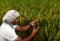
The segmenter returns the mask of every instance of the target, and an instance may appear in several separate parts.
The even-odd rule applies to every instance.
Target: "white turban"
[[[19,18],[19,12],[15,10],[9,10],[5,15],[2,20],[3,20],[3,22],[7,20],[9,22],[13,22],[18,16]]]

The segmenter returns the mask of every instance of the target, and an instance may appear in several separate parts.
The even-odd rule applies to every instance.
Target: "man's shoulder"
[[[2,25],[0,29],[0,35],[2,35],[6,34],[6,36],[9,35],[11,35],[15,33],[13,29],[8,25],[4,24],[6,25]],[[3,32],[3,33],[2,34],[2,32]]]
[[[7,24],[3,23],[0,28],[0,31],[5,32],[9,32],[14,30]]]
[[[9,28],[11,27],[7,24],[6,23],[2,23],[1,28]]]

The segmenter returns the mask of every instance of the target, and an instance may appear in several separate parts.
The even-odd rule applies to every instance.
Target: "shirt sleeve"
[[[19,25],[13,25],[13,29],[15,30],[15,28]]]
[[[12,41],[16,40],[18,36],[17,36],[15,32],[11,27],[7,26],[5,26],[1,31],[1,36],[10,41]],[[2,32],[3,32],[3,33],[2,34]]]

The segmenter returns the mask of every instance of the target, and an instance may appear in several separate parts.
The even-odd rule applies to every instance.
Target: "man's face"
[[[18,17],[12,22],[14,25],[18,23],[19,19]]]

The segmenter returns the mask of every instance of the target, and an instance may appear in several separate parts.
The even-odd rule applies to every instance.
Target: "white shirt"
[[[15,41],[18,36],[17,35],[15,32],[15,29],[17,25],[13,25],[13,28],[9,25],[5,23],[3,23],[0,28],[0,41]]]

